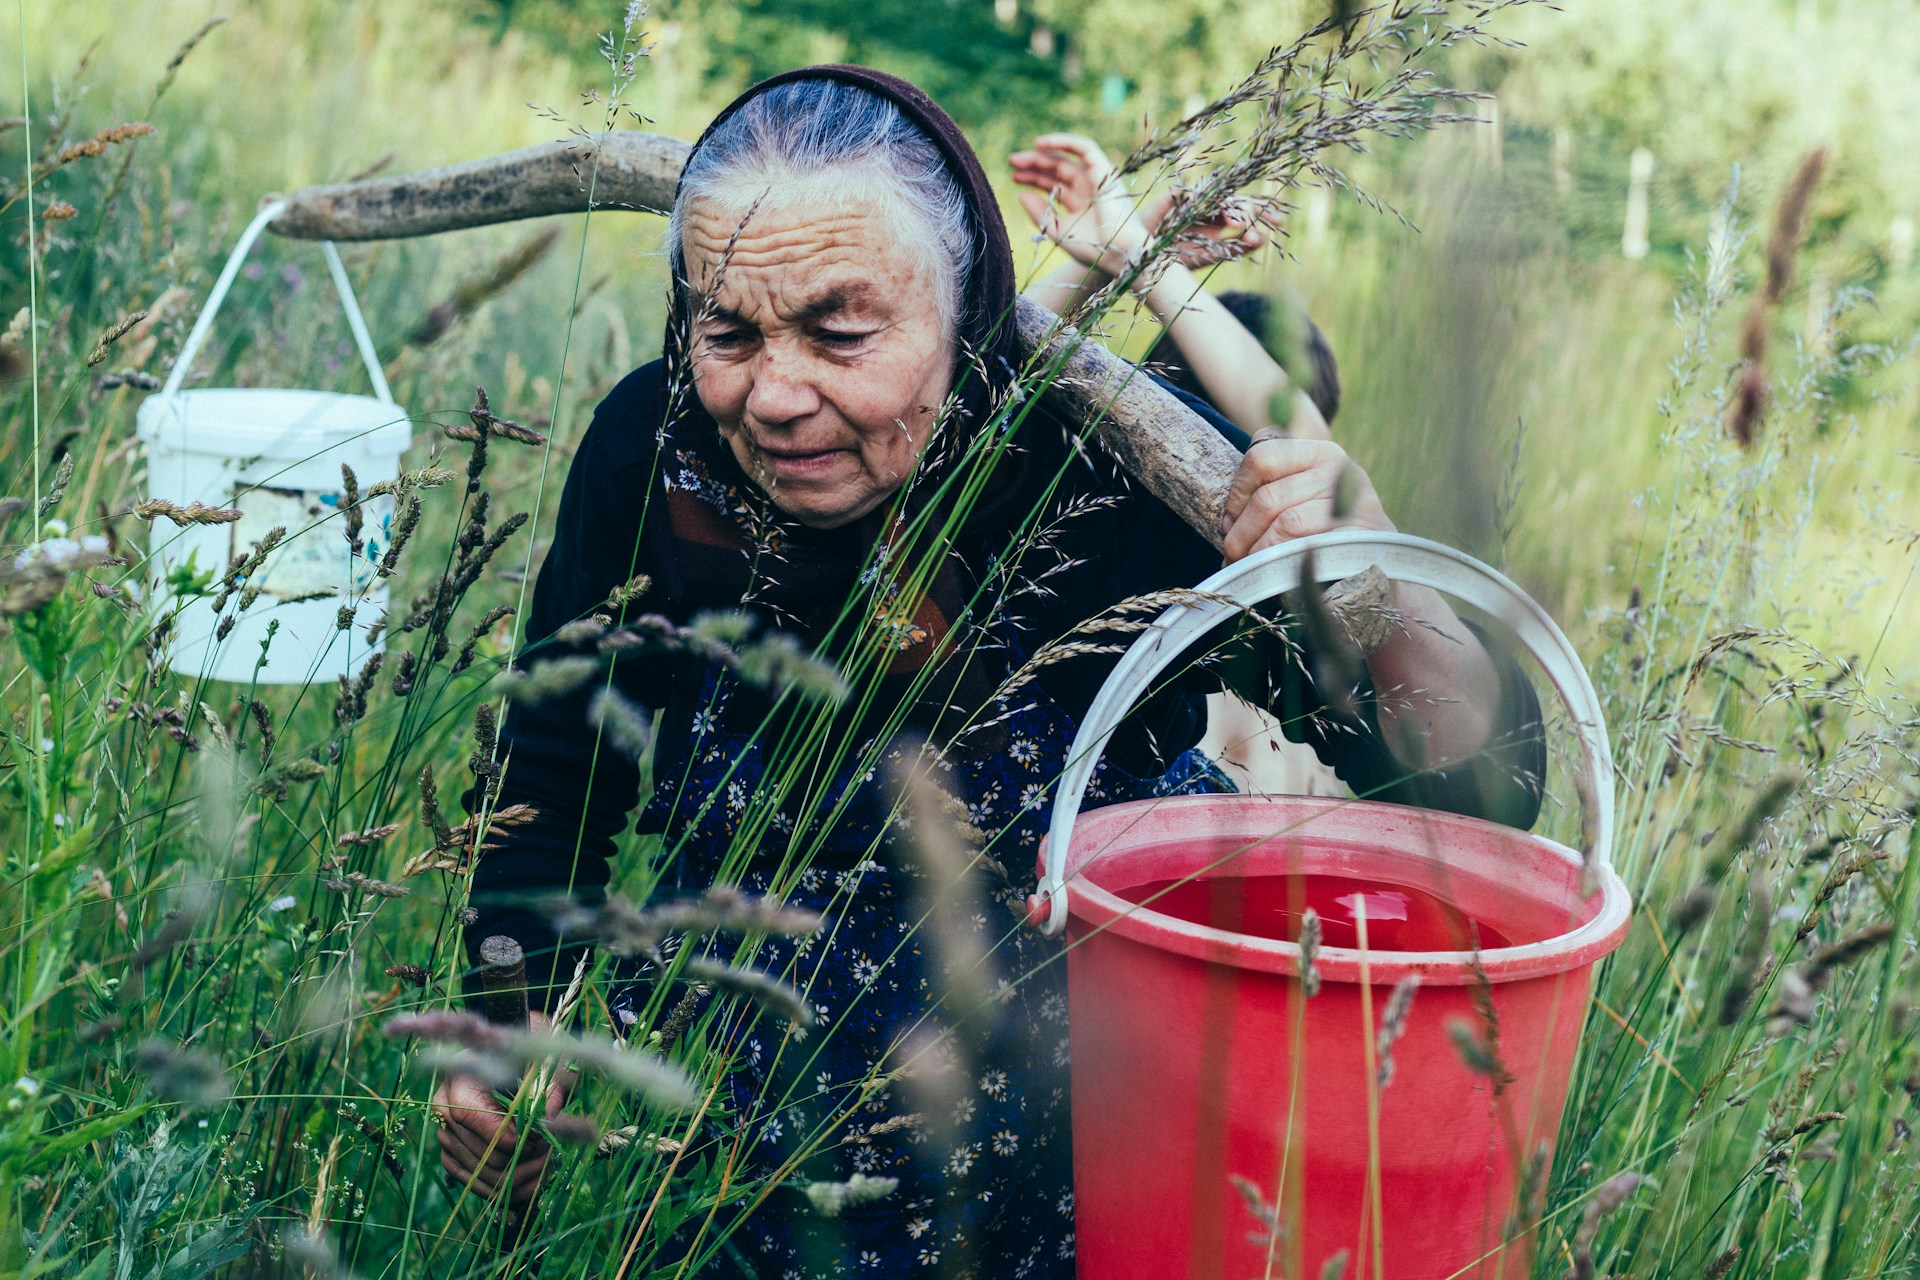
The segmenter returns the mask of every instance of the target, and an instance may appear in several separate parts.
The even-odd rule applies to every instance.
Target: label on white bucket
[[[344,492],[260,486],[238,486],[232,504],[244,514],[232,527],[232,554],[246,556],[254,540],[276,525],[286,530],[286,538],[266,559],[257,577],[248,583],[265,594],[284,598],[347,590],[358,594],[372,582],[379,558],[387,548],[393,515],[393,499],[388,495],[362,500],[364,546],[356,557],[344,538],[344,527],[337,518],[345,498]]]

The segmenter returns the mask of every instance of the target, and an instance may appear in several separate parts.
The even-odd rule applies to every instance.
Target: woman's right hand
[[[453,1179],[491,1201],[506,1188],[511,1206],[522,1207],[534,1198],[552,1152],[546,1140],[536,1132],[527,1135],[523,1146],[517,1127],[507,1120],[503,1103],[482,1082],[465,1075],[448,1075],[435,1090],[431,1108],[438,1122],[442,1166]],[[559,1115],[570,1095],[574,1076],[564,1071],[557,1074],[547,1094],[546,1116]],[[549,1025],[545,1015],[535,1013],[530,1020],[535,1029],[544,1030]]]

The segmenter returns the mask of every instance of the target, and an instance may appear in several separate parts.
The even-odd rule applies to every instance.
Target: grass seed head
[[[817,1019],[814,1010],[797,989],[777,977],[755,969],[725,964],[702,957],[687,960],[685,972],[689,978],[711,985],[715,990],[727,992],[750,999],[772,1013],[801,1028],[811,1027]]]
[[[1391,1052],[1397,1040],[1404,1034],[1414,996],[1419,986],[1419,977],[1409,974],[1395,985],[1387,1003],[1376,1036],[1377,1067],[1378,1085],[1383,1089],[1391,1084],[1395,1076],[1395,1065]]]
[[[145,310],[138,310],[128,314],[107,329],[85,362],[89,368],[96,367],[106,359],[112,347],[133,328],[147,317],[149,312]]]
[[[207,506],[197,501],[181,506],[162,499],[152,498],[134,504],[131,509],[132,513],[142,519],[150,521],[164,516],[177,526],[225,524],[239,521],[243,513],[236,508],[219,508]]]
[[[1299,933],[1300,961],[1300,982],[1303,994],[1307,999],[1316,996],[1321,988],[1321,977],[1317,967],[1317,956],[1322,943],[1323,927],[1317,911],[1310,907],[1303,912]]]
[[[892,1195],[898,1189],[899,1181],[895,1178],[856,1173],[844,1182],[815,1181],[806,1185],[805,1194],[810,1204],[817,1213],[829,1217],[838,1216],[844,1208],[871,1203]]]
[[[231,1093],[231,1083],[225,1069],[213,1055],[201,1049],[181,1046],[163,1038],[155,1037],[142,1042],[136,1054],[136,1062],[157,1097],[193,1108],[211,1108],[225,1102]]]

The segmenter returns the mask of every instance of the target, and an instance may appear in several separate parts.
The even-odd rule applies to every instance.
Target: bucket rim
[[[237,448],[259,444],[261,426],[239,407],[251,399],[256,414],[265,402],[276,401],[289,413],[298,404],[310,412],[323,406],[333,421],[275,424],[269,429],[283,431],[292,426],[321,435],[331,448],[354,443],[382,452],[404,452],[412,442],[412,422],[405,409],[392,401],[363,394],[316,388],[278,387],[197,387],[149,396],[136,410],[136,435],[150,445],[160,444],[176,452],[228,456]],[[191,421],[188,415],[196,411],[214,420]],[[233,414],[223,420],[223,409]]]
[[[1581,901],[1598,905],[1586,922],[1562,934],[1531,943],[1472,951],[1372,951],[1365,953],[1367,980],[1374,985],[1390,985],[1411,975],[1430,985],[1462,985],[1481,980],[1502,984],[1585,969],[1615,950],[1627,935],[1633,904],[1624,882],[1610,864],[1599,865],[1599,888]],[[1301,953],[1299,944],[1228,931],[1182,919],[1130,901],[1075,872],[1064,881],[1069,915],[1074,922],[1148,946],[1240,969],[1286,975],[1299,974]],[[1543,836],[1464,815],[1436,814],[1449,822],[1478,826],[1530,844],[1577,870],[1585,865],[1579,853]],[[1316,952],[1315,968],[1322,979],[1355,984],[1361,980],[1362,953],[1359,949],[1323,946]],[[1359,799],[1240,795],[1238,799],[1289,803],[1314,812],[1359,807],[1405,817],[1408,807]],[[1198,795],[1125,802],[1088,812],[1124,816],[1126,811],[1220,801],[1233,796]],[[1068,946],[1082,945],[1087,937],[1074,936]]]

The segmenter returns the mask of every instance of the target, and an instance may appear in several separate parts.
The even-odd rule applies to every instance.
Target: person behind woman
[[[1032,859],[1073,734],[1114,658],[1089,652],[1009,680],[1038,648],[1139,593],[1192,585],[1218,567],[1219,552],[1125,475],[1051,395],[1015,395],[1014,268],[1006,231],[979,163],[950,119],[912,85],[862,68],[817,67],[773,77],[723,111],[689,155],[667,229],[672,276],[665,358],[630,374],[598,407],[572,462],[526,624],[530,668],[564,655],[625,655],[587,689],[510,706],[499,737],[506,770],[493,806],[530,805],[534,820],[495,832],[474,874],[470,953],[491,933],[519,939],[543,1011],[583,954],[533,904],[558,891],[591,901],[604,893],[641,776],[596,728],[608,693],[658,712],[651,791],[637,825],[658,839],[658,896],[683,896],[724,882],[824,914],[820,934],[762,946],[752,961],[798,987],[821,1017],[812,1030],[721,997],[707,1046],[733,1055],[725,1089],[686,1159],[724,1163],[737,1186],[784,1167],[792,1176],[744,1222],[716,1218],[747,1273],[770,1277],[843,1275],[1072,1276],[1073,1238],[1064,982],[1057,944],[1024,925]],[[1259,626],[1229,627],[1222,666],[1189,665],[1113,734],[1093,795],[1096,803],[1219,790],[1227,784],[1197,751],[1205,696],[1226,680],[1260,698],[1364,793],[1531,824],[1543,762],[1533,690],[1430,593],[1402,588],[1396,605],[1417,621],[1368,660],[1343,723],[1282,638]],[[1331,441],[1274,439],[1248,449],[1228,501],[1227,558],[1339,524],[1392,528],[1366,479]],[[849,673],[854,692],[830,711],[746,682],[710,645],[659,646],[659,624],[621,631],[645,613],[676,623],[741,609]],[[538,1137],[514,1134],[484,1083],[452,1075],[434,1093],[445,1168],[484,1194],[526,1202],[550,1154]],[[914,862],[888,769],[924,769],[987,840],[957,886]],[[975,892],[978,911],[959,922],[1002,977],[971,1004],[918,923],[927,893]],[[822,1218],[792,1186],[860,1174],[899,1179],[892,1196]],[[911,1105],[893,1072],[944,1056],[959,1067],[940,1109]],[[673,959],[655,986],[615,994],[615,1010],[670,1007]],[[1344,471],[1356,499],[1336,518],[1332,495]]]
[[[1297,387],[1289,432],[1329,439],[1341,392],[1332,350],[1311,318],[1300,317],[1304,330],[1296,378],[1270,354],[1275,338],[1272,302],[1260,294],[1230,291],[1207,295],[1192,272],[1254,252],[1268,241],[1260,221],[1215,218],[1197,226],[1173,251],[1186,275],[1135,290],[1164,325],[1143,364],[1175,387],[1224,412],[1252,439],[1268,431],[1272,397]],[[1115,263],[1109,243],[1144,244],[1172,208],[1170,192],[1142,202],[1129,192],[1098,142],[1078,134],[1042,134],[1008,161],[1024,208],[1038,229],[1066,252],[1070,260],[1026,291],[1031,298],[1063,314],[1070,314],[1113,279],[1102,263]],[[1290,741],[1272,716],[1228,691],[1208,698],[1208,728],[1200,747],[1249,790],[1264,793],[1337,796],[1349,793],[1331,769],[1304,744]]]

